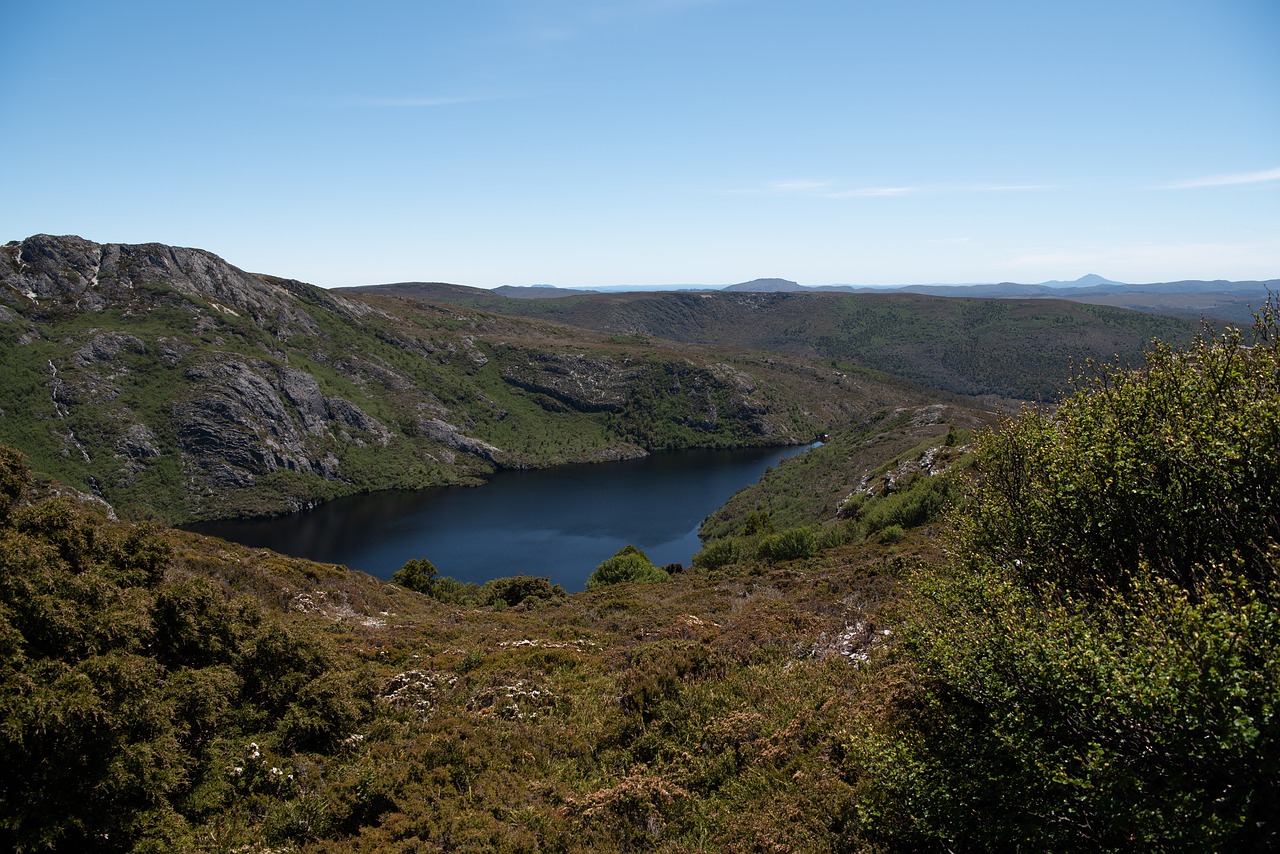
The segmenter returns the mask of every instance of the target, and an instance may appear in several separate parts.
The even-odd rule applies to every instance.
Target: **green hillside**
[[[699,292],[590,294],[535,300],[509,298],[452,285],[398,284],[343,290],[347,292],[380,293],[478,307],[507,314],[544,318],[612,334],[649,336],[686,342],[754,348],[867,367],[958,394],[1041,401],[1055,400],[1068,390],[1072,367],[1093,359],[1108,362],[1117,357],[1134,364],[1153,339],[1186,343],[1199,326],[1190,320],[1059,300],[969,299],[902,294],[762,293]]]
[[[24,451],[36,473],[94,495],[126,514],[174,522],[292,511],[343,495],[373,490],[476,482],[494,470],[633,457],[654,449],[795,444],[887,406],[920,405],[939,395],[871,371],[839,371],[807,357],[777,357],[730,346],[704,347],[596,332],[462,307],[366,295],[340,295],[295,281],[246,273],[203,251],[156,245],[96,244],[76,238],[39,236],[5,246],[0,256],[0,440]]]

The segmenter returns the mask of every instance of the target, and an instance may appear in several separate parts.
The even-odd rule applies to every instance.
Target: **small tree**
[[[438,573],[438,571],[430,561],[424,558],[408,560],[400,570],[396,571],[391,578],[393,582],[407,588],[430,595],[433,591]]]
[[[632,545],[627,545],[613,556],[600,564],[588,579],[586,585],[588,589],[621,582],[642,583],[658,583],[668,581],[670,577],[667,572],[653,564],[644,552]]]

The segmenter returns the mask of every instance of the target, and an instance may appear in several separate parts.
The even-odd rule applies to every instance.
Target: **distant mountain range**
[[[512,298],[532,299],[565,297],[573,294],[672,291],[714,291],[757,293],[912,293],[934,296],[1007,299],[1050,298],[1195,318],[1202,317],[1249,325],[1253,314],[1271,294],[1280,293],[1280,279],[1240,281],[1214,280],[1191,280],[1138,284],[1121,282],[1091,273],[1072,281],[1054,280],[1031,284],[1009,282],[957,284],[867,285],[840,284],[808,286],[782,278],[762,278],[726,286],[681,284],[650,286],[602,286],[594,288],[562,288],[551,285],[538,285],[526,287],[504,286],[493,289],[493,293]]]

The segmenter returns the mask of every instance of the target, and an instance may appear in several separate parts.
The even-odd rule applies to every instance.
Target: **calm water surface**
[[[701,450],[657,453],[639,460],[498,473],[482,488],[449,487],[375,493],[332,501],[312,511],[272,519],[202,524],[191,529],[237,542],[323,562],[343,564],[386,579],[411,558],[428,558],[442,574],[477,583],[518,573],[547,577],[571,591],[581,590],[594,567],[627,544],[637,545],[657,564],[687,563],[700,547],[696,529],[704,518],[724,504],[733,493],[759,479],[768,467],[805,447],[718,451]]]

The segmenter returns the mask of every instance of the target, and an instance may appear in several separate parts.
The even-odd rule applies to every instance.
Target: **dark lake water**
[[[699,549],[698,525],[740,489],[758,480],[770,466],[806,447],[720,451],[700,450],[656,453],[639,460],[496,473],[485,486],[381,492],[332,501],[312,511],[269,519],[201,524],[190,529],[247,545],[328,563],[343,564],[385,579],[412,558],[428,558],[441,574],[476,583],[517,574],[547,576],[570,592],[580,590],[595,567],[627,544],[635,544],[656,564],[687,563]]]

